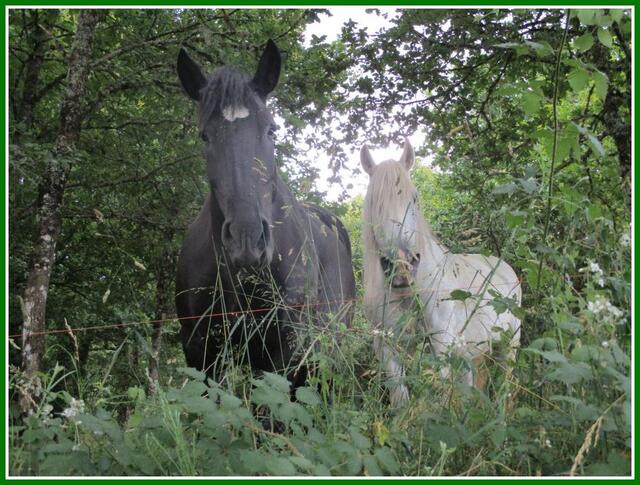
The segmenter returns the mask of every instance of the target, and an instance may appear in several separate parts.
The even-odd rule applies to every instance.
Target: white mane
[[[384,275],[379,260],[380,255],[375,236],[375,230],[396,213],[404,211],[414,196],[416,190],[406,171],[400,163],[393,160],[388,160],[377,165],[375,171],[371,177],[364,202],[363,211],[364,226],[362,230],[364,247],[364,286],[366,294],[377,294],[384,290]],[[431,250],[431,241],[443,247],[435,235],[430,225],[418,210],[416,237],[417,246],[415,250],[427,257],[436,257]],[[414,203],[419,209],[419,200]]]

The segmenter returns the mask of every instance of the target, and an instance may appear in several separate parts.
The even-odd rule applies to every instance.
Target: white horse
[[[464,381],[478,388],[483,388],[486,375],[480,366],[504,334],[510,339],[504,356],[509,361],[513,361],[520,338],[520,320],[508,310],[498,314],[490,303],[494,296],[508,298],[519,307],[521,300],[521,288],[514,270],[505,262],[495,257],[476,254],[454,254],[438,240],[420,212],[417,192],[409,177],[409,171],[414,161],[414,151],[406,139],[400,161],[389,160],[376,165],[366,145],[361,148],[361,163],[370,178],[363,211],[364,267],[364,308],[366,317],[375,329],[374,348],[386,374],[392,407],[401,406],[409,400],[409,393],[404,381],[404,368],[392,343],[393,337],[406,332],[422,331],[429,336],[432,351],[438,356],[450,352],[465,359],[469,365],[463,376]],[[449,376],[450,368],[444,367],[441,372],[442,377]],[[407,318],[411,312],[419,318]]]

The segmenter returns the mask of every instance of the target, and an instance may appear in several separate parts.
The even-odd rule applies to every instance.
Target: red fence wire
[[[313,304],[286,305],[279,307],[275,306],[260,308],[239,310],[227,312],[218,312],[192,316],[180,317],[173,317],[161,319],[152,319],[128,322],[123,322],[111,324],[92,325],[88,326],[48,330],[44,331],[12,334],[7,337],[13,339],[37,336],[80,332],[94,330],[100,330],[150,324],[156,325],[171,322],[183,320],[191,320],[218,317],[228,317],[266,312],[280,308],[289,309],[327,305],[334,303],[347,304],[358,302],[358,299],[354,298],[352,299],[343,300],[332,302],[321,302]],[[423,293],[428,292],[436,294],[446,293],[449,294],[455,289],[435,290],[428,288],[427,289],[417,290],[416,293]],[[497,285],[514,285],[521,284],[523,280],[519,279],[518,281],[509,283],[497,283]],[[485,284],[468,287],[467,289],[481,288]],[[496,287],[496,282],[491,284]]]

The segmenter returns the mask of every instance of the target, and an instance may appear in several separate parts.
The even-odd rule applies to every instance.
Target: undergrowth
[[[521,349],[512,375],[508,378],[498,365],[490,366],[491,376],[484,392],[461,384],[454,374],[444,382],[436,370],[446,363],[427,353],[408,361],[407,382],[413,394],[409,405],[399,410],[391,410],[372,350],[372,336],[360,315],[338,344],[325,334],[322,351],[310,355],[308,364],[315,367],[306,387],[297,388],[293,400],[287,380],[275,373],[252,377],[247,368],[231,367],[221,384],[190,368],[176,368],[155,394],[149,395],[142,386],[130,387],[120,396],[96,386],[81,399],[72,394],[88,385],[77,382],[67,390],[60,383],[77,373],[56,366],[50,373],[41,375],[41,388],[34,393],[38,402],[34,414],[21,419],[16,406],[11,407],[10,446],[10,474],[16,476],[39,475],[141,476],[312,475],[330,476],[375,475],[415,476],[542,475],[622,475],[630,473],[631,427],[629,342],[621,339],[623,316],[607,307],[595,308],[568,291],[565,297],[581,307],[575,315],[559,309],[552,315],[554,329]],[[22,386],[20,372],[14,370],[11,386],[13,394]]]

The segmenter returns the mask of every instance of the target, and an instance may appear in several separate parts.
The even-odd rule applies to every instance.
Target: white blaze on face
[[[232,122],[237,119],[245,118],[249,116],[249,110],[245,106],[239,105],[234,106],[228,106],[224,108],[222,113],[224,117],[227,121]]]

